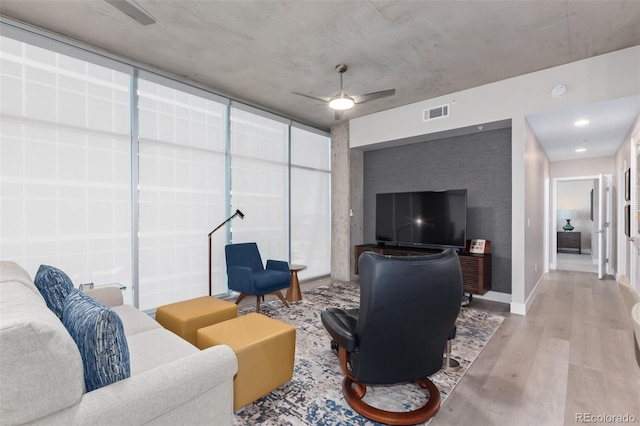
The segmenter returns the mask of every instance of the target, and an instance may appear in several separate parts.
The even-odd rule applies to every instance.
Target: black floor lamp
[[[239,215],[242,220],[244,217],[244,215],[238,208],[235,213],[219,225],[208,234],[209,258],[209,296],[213,295],[212,294],[212,245],[211,238],[213,233],[223,226],[228,222]]]

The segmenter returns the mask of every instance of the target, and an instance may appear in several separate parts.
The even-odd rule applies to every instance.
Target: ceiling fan
[[[325,97],[317,96],[296,92],[291,92],[294,94],[304,96],[313,99],[323,101],[328,103],[330,108],[335,111],[335,119],[340,120],[344,111],[352,108],[355,104],[359,104],[381,98],[394,95],[396,89],[392,89],[369,93],[361,95],[349,95],[344,92],[343,87],[343,75],[348,69],[347,65],[343,64],[339,64],[334,68],[340,75],[340,92],[332,97]]]

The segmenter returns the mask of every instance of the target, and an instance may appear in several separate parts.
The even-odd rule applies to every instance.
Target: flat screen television
[[[376,242],[393,245],[406,246],[421,246],[433,248],[464,248],[466,241],[467,217],[467,189],[456,189],[453,190],[391,193],[380,193],[376,195]]]

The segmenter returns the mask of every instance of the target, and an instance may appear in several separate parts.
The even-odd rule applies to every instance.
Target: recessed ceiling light
[[[579,153],[586,152],[586,148],[579,148],[574,151],[577,153]]]
[[[589,124],[589,120],[585,119],[580,119],[575,122],[574,125],[578,127],[580,126],[584,126],[588,124]]]

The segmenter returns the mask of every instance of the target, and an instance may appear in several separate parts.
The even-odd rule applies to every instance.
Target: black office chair
[[[462,292],[462,273],[456,253],[450,249],[439,254],[415,257],[401,257],[385,256],[370,252],[363,253],[359,259],[360,285],[360,308],[346,310],[331,307],[320,314],[322,322],[332,338],[332,346],[337,347],[340,365],[345,375],[342,388],[345,399],[353,409],[365,417],[378,422],[400,425],[422,423],[435,415],[440,407],[440,392],[428,377],[442,368],[444,350],[460,309],[460,296]],[[368,385],[388,385],[415,381],[419,386],[428,390],[429,398],[421,408],[407,412],[391,412],[374,407],[362,401]]]

